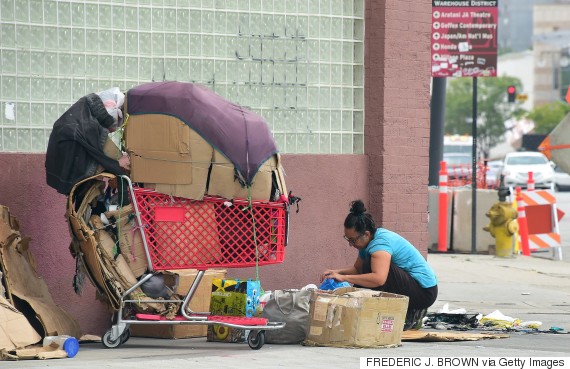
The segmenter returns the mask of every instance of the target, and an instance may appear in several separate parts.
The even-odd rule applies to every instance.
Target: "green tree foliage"
[[[539,105],[527,114],[527,118],[534,121],[535,125],[534,133],[541,134],[549,134],[561,121],[570,111],[570,107],[566,102],[557,101],[556,102]]]
[[[477,129],[478,151],[482,157],[489,157],[489,150],[501,141],[506,130],[504,122],[515,115],[520,113],[520,103],[507,103],[507,87],[511,85],[516,86],[518,92],[522,91],[522,83],[518,78],[508,77],[488,77],[486,78],[478,78],[477,84],[478,90],[478,102]],[[448,82],[446,98],[445,133],[450,134],[472,135],[472,119],[473,113],[472,106],[473,78],[453,78]]]

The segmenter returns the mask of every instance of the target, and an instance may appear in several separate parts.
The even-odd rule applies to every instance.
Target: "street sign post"
[[[477,192],[477,77],[495,77],[497,73],[497,56],[498,0],[432,0],[431,64],[432,68],[432,77],[472,77],[473,81],[472,166],[472,253],[476,253],[476,214]]]
[[[431,52],[432,77],[481,77],[497,75],[497,56],[498,0],[432,0],[432,17]]]

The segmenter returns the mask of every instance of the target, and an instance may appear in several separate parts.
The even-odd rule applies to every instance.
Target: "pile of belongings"
[[[112,311],[117,311],[124,293],[149,271],[146,251],[142,239],[142,232],[136,221],[129,193],[129,182],[121,177],[127,174],[132,183],[170,196],[201,201],[206,195],[230,200],[239,198],[254,201],[270,201],[289,202],[279,153],[267,123],[258,115],[226,100],[203,86],[179,82],[153,82],[134,87],[123,94],[116,88],[83,97],[58,119],[50,136],[46,158],[46,179],[48,184],[68,197],[67,214],[72,236],[70,251],[76,260],[75,291],[79,293],[86,274],[98,291],[98,298],[107,303]],[[129,298],[136,301],[134,313],[140,312],[174,316],[180,303],[161,303],[159,299],[177,299],[172,293],[176,286],[176,277],[164,276],[162,288],[144,288],[146,283],[131,292]],[[109,133],[114,131],[115,139],[109,139]]]
[[[449,310],[449,305],[445,304],[442,309],[435,313],[430,311],[424,319],[424,326],[440,330],[456,330],[460,331],[475,330],[516,332],[539,333],[567,333],[563,328],[557,327],[552,327],[547,330],[541,330],[542,322],[538,321],[525,321],[505,315],[498,310],[496,310],[486,315],[479,313],[469,313],[463,308],[453,310]]]

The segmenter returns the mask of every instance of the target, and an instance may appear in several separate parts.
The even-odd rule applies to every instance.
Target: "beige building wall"
[[[535,63],[534,72],[535,77],[534,82],[534,106],[555,101],[560,98],[561,88],[565,88],[560,83],[560,66],[565,64],[561,57],[564,45],[568,46],[570,43],[570,38],[567,38],[568,33],[561,33],[561,31],[566,31],[570,30],[570,4],[547,4],[542,5],[535,5],[533,18],[534,34],[533,50]]]

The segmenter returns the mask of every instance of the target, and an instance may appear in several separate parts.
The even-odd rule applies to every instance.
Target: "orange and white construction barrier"
[[[561,249],[561,240],[558,221],[559,212],[556,206],[556,198],[550,191],[544,190],[521,192],[521,198],[524,203],[528,230],[528,240],[530,251],[538,251],[552,248],[555,252],[558,251],[558,258],[562,260]]]
[[[445,161],[440,161],[439,184],[439,202],[438,213],[439,217],[438,222],[438,252],[447,252],[447,243],[448,203],[448,174]]]
[[[522,254],[526,256],[530,256],[529,237],[528,232],[528,228],[525,209],[525,203],[521,191],[521,187],[517,187],[516,190],[517,216],[517,221],[519,225],[519,232],[521,248]]]

